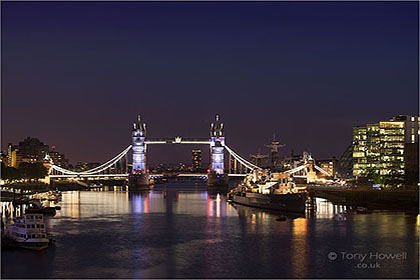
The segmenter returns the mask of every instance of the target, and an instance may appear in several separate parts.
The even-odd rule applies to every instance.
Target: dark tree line
[[[33,179],[44,178],[47,174],[47,168],[41,163],[28,163],[24,162],[20,164],[19,164],[18,168],[10,167],[6,167],[2,162],[1,165],[1,178],[5,180],[22,179]]]
[[[390,173],[387,175],[381,175],[375,171],[373,170],[369,170],[365,171],[362,175],[368,179],[371,182],[375,184],[381,184],[388,185],[394,187],[400,186],[409,183],[409,179],[408,177],[401,174],[399,170],[395,168],[391,168]]]

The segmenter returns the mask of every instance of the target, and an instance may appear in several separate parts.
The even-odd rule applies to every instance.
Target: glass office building
[[[364,176],[369,173],[374,173],[382,176],[395,175],[404,175],[405,171],[405,162],[404,157],[405,145],[409,143],[418,143],[419,127],[420,118],[411,116],[400,116],[393,117],[390,121],[381,121],[376,124],[367,124],[366,126],[356,127],[353,128],[353,139],[352,143],[353,157],[353,176]]]

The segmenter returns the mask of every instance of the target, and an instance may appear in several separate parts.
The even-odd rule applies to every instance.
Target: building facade
[[[353,128],[352,152],[353,160],[353,176],[371,176],[374,174],[384,177],[391,176],[403,176],[406,172],[406,163],[405,152],[407,144],[418,143],[419,125],[420,118],[416,116],[403,116],[399,115],[388,121],[381,121],[376,124],[367,124],[366,126],[356,127]]]
[[[406,143],[405,146],[404,158],[405,162],[405,172],[406,180],[407,184],[414,186],[418,184],[420,182],[419,173],[419,143]]]
[[[5,154],[1,153],[1,162],[4,167],[10,166],[9,165],[9,163],[7,154]]]
[[[224,128],[224,124],[220,122],[220,116],[216,114],[215,123],[211,123],[210,136],[211,162],[211,170],[215,172],[219,176],[224,174],[224,147],[225,143]]]
[[[23,162],[32,163],[40,162],[44,163],[47,153],[53,160],[54,164],[58,165],[65,168],[69,167],[68,161],[63,154],[61,154],[55,151],[50,151],[48,145],[46,145],[38,139],[36,138],[27,137],[17,145],[8,144],[8,166],[16,168]]]
[[[340,178],[351,178],[353,175],[353,153],[352,149],[353,149],[352,145],[350,144],[346,149],[340,158],[339,163],[338,170],[338,174]]]
[[[420,118],[416,116],[400,115],[393,117],[393,121],[399,121],[404,122],[404,136],[405,138],[404,142],[407,143],[419,143],[419,128]]]
[[[46,155],[49,151],[49,146],[40,141],[39,139],[35,138],[27,137],[27,138],[20,142],[19,143],[17,147],[18,151],[22,156],[22,157],[27,159],[31,159],[34,161],[41,161],[44,159]]]
[[[54,151],[50,151],[48,154],[53,161],[55,165],[57,165],[63,168],[69,168],[69,163],[67,159],[65,158],[64,154],[62,154],[58,152]]]
[[[146,147],[145,143],[146,131],[146,124],[141,121],[140,114],[137,119],[137,123],[133,123],[132,137],[133,143],[132,151],[133,149],[133,163],[132,172],[133,174],[142,173],[146,173]]]
[[[316,164],[322,169],[328,172],[332,177],[336,177],[337,176],[338,162],[336,158],[334,157],[330,159],[326,159],[316,160]]]
[[[353,129],[353,140],[352,144],[353,158],[353,175],[356,176],[360,176],[366,169],[367,171],[367,144],[366,146],[367,138],[367,131],[366,127],[356,127],[354,128]]]
[[[197,149],[193,149],[195,150],[192,150],[192,170],[194,171],[198,171],[202,169],[202,157],[201,150]]]
[[[404,132],[404,122],[400,121],[389,121],[385,122],[379,122],[379,136],[380,140],[379,142],[380,146],[379,155],[379,161],[377,166],[370,168],[374,170],[379,170],[379,175],[388,175],[397,174],[404,175]]]

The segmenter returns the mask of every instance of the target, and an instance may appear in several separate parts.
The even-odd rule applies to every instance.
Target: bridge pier
[[[129,191],[142,191],[149,190],[150,188],[150,184],[149,175],[148,173],[145,173],[141,174],[131,174],[129,177],[128,188],[129,186]]]
[[[316,210],[316,199],[314,195],[312,194],[314,193],[309,192],[309,194],[307,198],[306,205],[306,209],[309,211],[316,212],[317,208]]]
[[[227,192],[228,190],[228,178],[227,174],[218,174],[211,172],[208,176],[208,191],[211,192]]]

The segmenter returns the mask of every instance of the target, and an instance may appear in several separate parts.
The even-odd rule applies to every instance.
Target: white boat
[[[49,239],[45,227],[44,219],[42,214],[24,214],[22,217],[14,218],[14,223],[10,225],[9,232],[9,236],[14,242],[16,246],[23,248],[35,250],[42,250],[47,248],[49,243]]]

